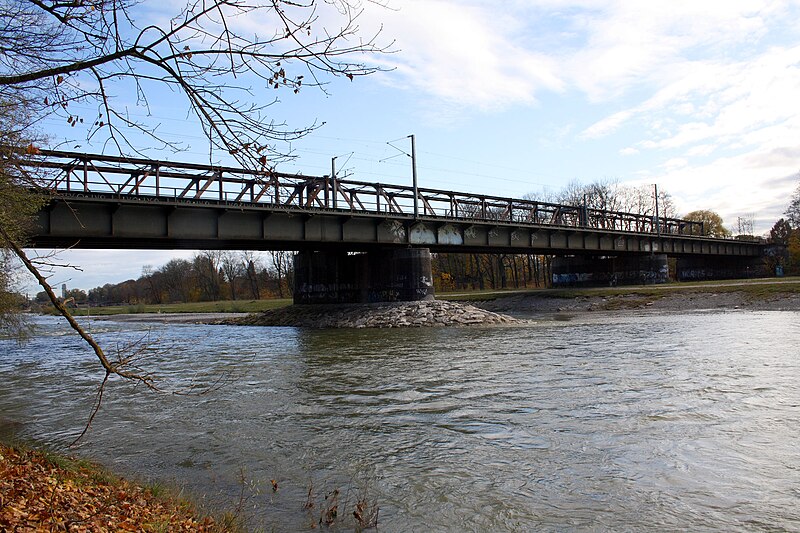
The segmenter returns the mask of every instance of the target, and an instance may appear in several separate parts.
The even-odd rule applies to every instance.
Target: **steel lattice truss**
[[[334,176],[308,176],[270,171],[99,155],[50,150],[41,150],[26,161],[28,166],[37,168],[47,174],[46,188],[56,195],[60,194],[152,200],[180,203],[211,203],[225,207],[261,206],[267,209],[376,214],[386,214],[396,218],[413,217],[416,210],[421,218],[494,221],[524,225],[543,225],[641,233],[700,236],[704,234],[703,223],[671,218],[659,218],[648,215],[595,209],[584,206],[566,205],[418,187],[416,200],[413,187],[339,179]]]

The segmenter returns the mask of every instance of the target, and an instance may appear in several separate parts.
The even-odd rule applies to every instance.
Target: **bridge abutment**
[[[326,303],[360,303],[429,300],[434,298],[430,251],[426,248],[403,248],[371,251],[357,254],[349,254],[342,252],[322,251],[300,252],[294,256],[295,279],[294,284],[294,304]]]
[[[554,257],[552,264],[552,283],[554,287],[597,286],[645,284],[655,284],[666,283],[669,279],[668,255],[664,254],[648,254],[644,255],[618,256],[576,256]]]

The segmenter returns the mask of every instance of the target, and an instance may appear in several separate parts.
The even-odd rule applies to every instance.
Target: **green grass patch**
[[[552,289],[515,289],[467,290],[454,291],[448,292],[436,292],[436,299],[452,301],[485,301],[517,295],[538,295],[552,292]]]
[[[674,282],[665,284],[609,287],[537,289],[516,289],[473,291],[464,291],[436,294],[437,299],[456,301],[483,301],[515,296],[568,299],[596,297],[616,298],[626,296],[638,296],[656,300],[674,291],[685,293],[707,293],[740,292],[753,299],[769,298],[781,294],[793,294],[800,293],[800,277],[774,278],[743,280],[724,280],[693,282]]]
[[[158,304],[146,304],[111,306],[93,307],[87,308],[83,306],[71,310],[74,316],[102,316],[122,314],[159,313],[253,313],[287,306],[292,303],[292,299],[265,299],[263,300],[231,300],[211,302],[201,302]],[[49,312],[54,313],[51,307]]]

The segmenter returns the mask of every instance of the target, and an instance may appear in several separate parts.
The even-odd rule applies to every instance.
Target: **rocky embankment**
[[[482,309],[467,304],[436,300],[430,301],[385,303],[377,304],[323,305],[296,305],[254,314],[224,322],[231,324],[271,326],[288,326],[318,328],[393,328],[492,325],[514,324],[521,322],[511,317]]]

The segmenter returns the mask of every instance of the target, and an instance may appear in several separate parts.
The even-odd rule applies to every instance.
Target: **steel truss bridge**
[[[378,247],[423,246],[435,251],[542,253],[561,255],[584,254],[617,254],[655,252],[674,255],[761,256],[762,243],[704,237],[702,224],[691,221],[521,199],[340,179],[334,175],[310,176],[249,169],[48,150],[28,157],[26,165],[38,170],[53,198],[40,214],[33,245],[39,247],[74,246],[86,248],[311,249],[371,250]]]

